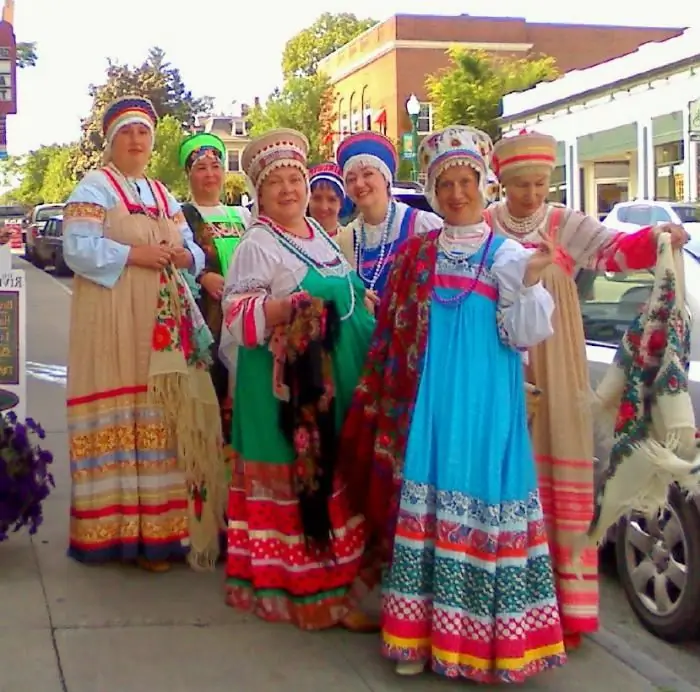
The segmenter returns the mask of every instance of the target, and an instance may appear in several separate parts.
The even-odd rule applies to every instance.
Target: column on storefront
[[[698,169],[699,165],[698,156],[698,144],[697,137],[700,133],[700,119],[700,98],[685,106],[682,113],[684,155],[683,168],[684,179],[683,200],[687,202],[698,202]]]

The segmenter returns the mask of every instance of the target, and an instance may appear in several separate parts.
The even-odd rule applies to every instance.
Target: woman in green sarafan
[[[225,145],[219,137],[210,133],[202,133],[189,136],[181,144],[179,152],[180,165],[186,170],[193,202],[183,205],[182,210],[197,243],[204,251],[206,258],[205,267],[195,279],[198,285],[195,289],[200,309],[215,340],[211,374],[220,404],[225,443],[229,445],[231,425],[231,403],[228,371],[217,356],[222,324],[221,301],[225,277],[235,249],[251,219],[249,210],[239,206],[228,206],[221,203],[225,176],[224,162],[226,155]]]

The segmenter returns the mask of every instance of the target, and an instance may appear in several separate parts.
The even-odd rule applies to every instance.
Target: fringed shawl
[[[650,299],[625,333],[612,364],[595,392],[594,409],[597,426],[613,438],[609,464],[605,470],[596,497],[594,518],[580,545],[600,542],[608,529],[629,511],[636,510],[653,515],[665,505],[670,483],[677,482],[689,489],[698,483],[694,412],[688,389],[690,319],[685,306],[682,253],[674,253],[668,234],[660,234],[658,242],[658,256],[653,287]]]
[[[366,516],[370,541],[381,548],[382,556],[386,559],[397,510],[409,429],[427,344],[430,303],[434,282],[439,230],[410,238],[396,255],[378,315],[377,324],[366,362],[365,369],[357,388],[341,436],[339,471],[348,485],[348,496],[353,510]]]

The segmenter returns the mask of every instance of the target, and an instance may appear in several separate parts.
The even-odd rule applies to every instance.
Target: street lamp
[[[411,121],[412,131],[412,141],[413,139],[412,149],[413,181],[417,183],[418,177],[418,159],[417,155],[418,143],[418,119],[421,108],[420,103],[415,94],[411,94],[406,104],[406,109]]]

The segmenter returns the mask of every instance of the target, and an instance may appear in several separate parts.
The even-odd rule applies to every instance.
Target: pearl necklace
[[[356,305],[355,289],[352,283],[352,270],[345,259],[338,245],[315,220],[307,218],[306,222],[312,234],[310,239],[314,239],[314,234],[318,233],[335,251],[336,257],[326,262],[317,260],[311,256],[299,243],[295,236],[287,231],[267,217],[259,217],[257,222],[272,232],[281,243],[288,250],[298,259],[308,266],[316,270],[322,278],[339,278],[343,276],[340,272],[344,270],[344,277],[348,285],[350,300],[350,306],[348,312],[339,318],[341,322],[350,318],[354,312]]]
[[[502,203],[497,211],[502,225],[507,234],[520,238],[524,238],[539,229],[543,223],[548,210],[547,205],[543,204],[536,212],[527,217],[521,218],[517,218],[511,215],[506,203]]]
[[[477,270],[476,276],[473,280],[469,288],[456,294],[452,297],[446,298],[441,297],[436,290],[434,296],[436,301],[446,306],[454,306],[461,303],[472,294],[484,270],[491,244],[494,237],[493,232],[489,232]],[[472,253],[455,252],[448,247],[446,241],[443,241],[444,230],[440,235],[439,240],[440,248],[448,262],[456,266],[461,266],[469,263]]]
[[[394,223],[396,212],[396,203],[392,200],[387,211],[384,221],[381,226],[381,230],[379,246],[379,255],[374,264],[374,270],[371,278],[364,275],[362,266],[364,262],[364,254],[367,243],[367,238],[364,218],[362,218],[360,229],[360,241],[355,243],[355,264],[357,268],[357,272],[364,284],[369,290],[373,290],[377,282],[381,276],[394,245],[396,238],[393,239],[387,252],[388,238]]]

